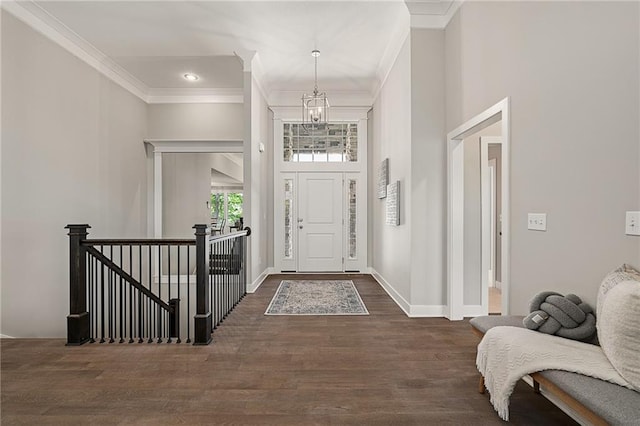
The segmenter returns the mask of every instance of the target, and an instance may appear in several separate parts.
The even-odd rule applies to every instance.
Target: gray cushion
[[[470,320],[470,324],[476,329],[483,333],[485,333],[491,328],[498,326],[507,326],[520,327],[524,328],[523,321],[524,316],[508,316],[491,315],[487,316],[482,316],[476,317]]]
[[[640,420],[640,393],[634,391],[612,383],[579,374],[556,370],[550,370],[539,373],[606,421],[613,425],[637,425]]]

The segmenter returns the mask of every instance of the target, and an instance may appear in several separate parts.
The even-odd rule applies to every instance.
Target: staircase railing
[[[70,313],[67,320],[67,345],[79,345],[87,342],[152,343],[179,343],[210,344],[212,331],[246,294],[246,239],[250,234],[250,229],[212,238],[206,225],[195,225],[195,239],[87,239],[89,225],[68,225],[70,241]]]

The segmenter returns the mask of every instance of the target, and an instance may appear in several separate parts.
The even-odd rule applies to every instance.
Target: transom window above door
[[[358,162],[358,124],[354,121],[344,123],[330,123],[311,127],[298,123],[284,123],[283,138],[284,162]]]

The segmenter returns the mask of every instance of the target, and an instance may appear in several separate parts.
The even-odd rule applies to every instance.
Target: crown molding
[[[377,80],[374,87],[372,88],[373,100],[377,99],[380,91],[384,85],[400,53],[405,42],[409,36],[410,32],[410,21],[411,17],[407,12],[407,15],[403,17],[402,21],[396,26],[396,30],[386,48],[378,67],[377,76]]]
[[[192,88],[168,89],[149,89],[148,95],[146,101],[149,104],[174,103],[244,103],[244,94],[242,88],[224,89],[206,89]]]
[[[411,28],[426,29],[445,29],[455,14],[459,9],[465,0],[456,0],[454,1],[435,3],[440,6],[438,9],[427,9],[425,6],[415,7],[416,4],[423,5],[426,3],[417,3],[413,2],[414,7],[406,6],[410,9],[411,15]],[[427,12],[431,10],[431,13]]]
[[[108,57],[34,2],[30,0],[21,1],[11,0],[4,0],[0,2],[2,8],[72,54],[111,80],[142,100],[147,102],[148,87]]]
[[[29,0],[0,0],[0,7],[20,20],[58,45],[137,97],[148,104],[167,103],[244,103],[243,89],[196,89],[192,88],[158,89],[150,88],[119,65],[33,1]]]

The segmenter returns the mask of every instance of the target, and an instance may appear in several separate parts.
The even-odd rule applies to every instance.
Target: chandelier
[[[317,82],[317,62],[321,52],[318,50],[313,50],[311,53],[315,60],[315,68],[314,89],[311,95],[304,94],[302,97],[302,121],[303,125],[311,125],[313,126],[327,123],[329,104],[325,91],[319,94]]]

